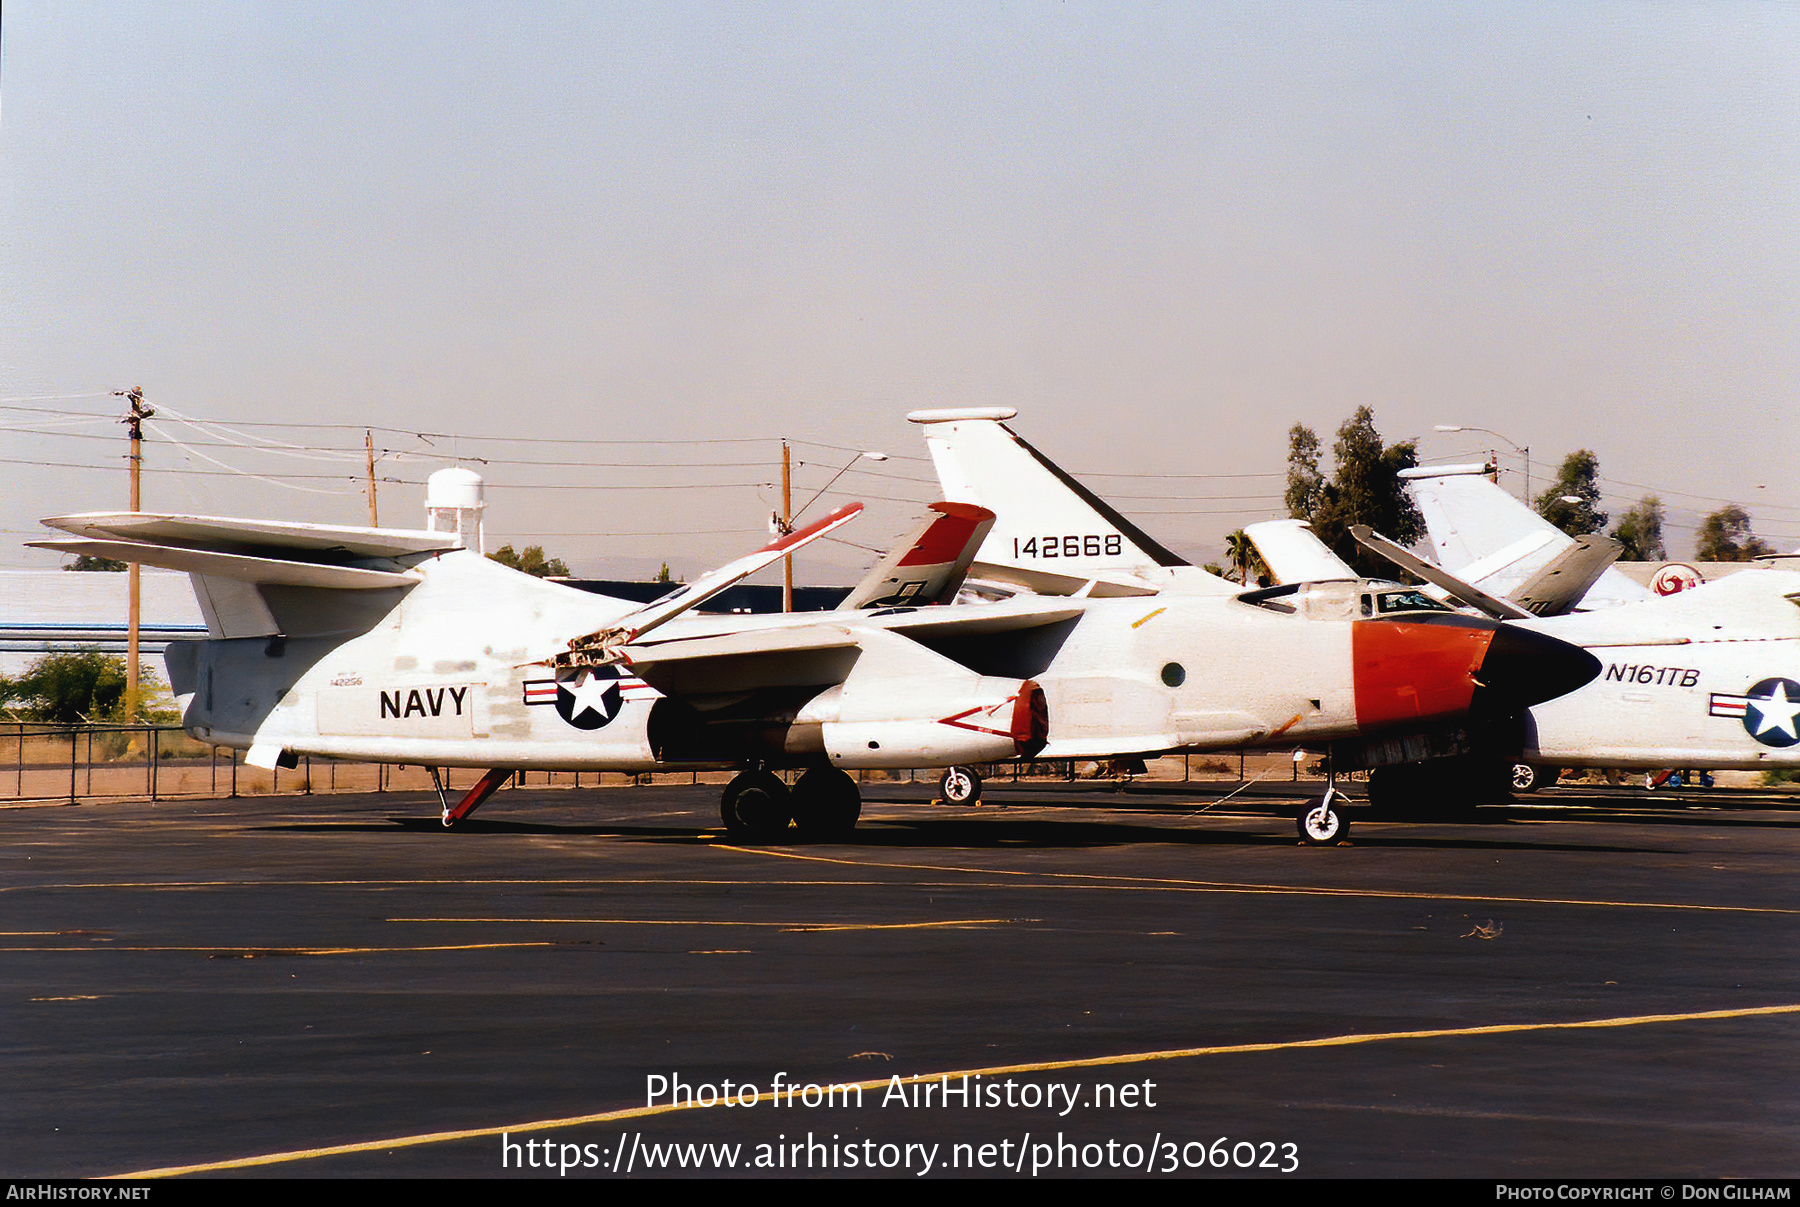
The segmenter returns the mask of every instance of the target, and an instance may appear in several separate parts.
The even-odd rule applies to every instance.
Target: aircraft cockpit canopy
[[[1361,599],[1361,612],[1363,616],[1386,616],[1420,612],[1443,613],[1453,611],[1449,607],[1418,589],[1404,588],[1365,592]]]
[[[1416,588],[1375,580],[1291,583],[1240,593],[1237,601],[1284,614],[1300,615],[1313,619],[1349,619],[1423,613],[1447,613],[1453,610]]]

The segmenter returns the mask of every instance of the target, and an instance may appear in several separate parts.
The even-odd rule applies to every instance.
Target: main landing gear
[[[1537,791],[1540,787],[1554,783],[1559,770],[1521,762],[1512,764],[1510,768],[1510,785],[1513,792],[1520,793],[1529,793]]]
[[[837,768],[815,767],[804,772],[791,789],[775,774],[761,769],[743,772],[730,781],[721,795],[721,818],[731,839],[742,842],[780,842],[792,824],[802,840],[829,840],[847,837],[855,828],[861,809],[860,793],[853,778]]]

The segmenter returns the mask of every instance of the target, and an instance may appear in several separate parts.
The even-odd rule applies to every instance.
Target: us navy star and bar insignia
[[[1709,715],[1741,719],[1747,733],[1758,742],[1772,747],[1788,747],[1800,743],[1800,683],[1784,678],[1769,678],[1759,682],[1742,695],[1711,693],[1709,697]]]
[[[580,667],[563,672],[555,678],[524,681],[522,691],[524,705],[552,705],[565,722],[578,729],[595,730],[607,725],[619,714],[625,701],[650,691],[642,681],[625,675],[615,666]]]

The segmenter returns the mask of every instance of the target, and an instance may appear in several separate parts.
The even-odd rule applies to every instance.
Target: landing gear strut
[[[944,771],[939,783],[941,799],[947,804],[958,805],[974,805],[979,803],[983,785],[981,777],[974,769],[963,766],[951,766]]]
[[[433,765],[429,770],[442,807],[442,823],[445,828],[450,828],[465,819],[514,774],[510,769],[491,769],[483,775],[458,804],[450,806],[438,769]]]
[[[1297,830],[1302,841],[1311,845],[1333,845],[1348,838],[1349,823],[1342,810],[1345,797],[1335,789],[1335,772],[1328,755],[1327,762],[1328,787],[1323,796],[1307,803],[1297,818]]]

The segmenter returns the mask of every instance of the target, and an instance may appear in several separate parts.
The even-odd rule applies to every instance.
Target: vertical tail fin
[[[1429,541],[1438,565],[1490,594],[1520,601],[1521,594],[1531,595],[1547,613],[1567,609],[1570,601],[1548,598],[1548,584],[1575,560],[1585,561],[1589,551],[1574,552],[1578,543],[1497,485],[1487,474],[1485,466],[1472,464],[1402,470],[1399,476],[1406,481],[1426,523]],[[1649,598],[1649,592],[1614,569],[1584,565],[1595,573],[1580,602],[1589,608]],[[1605,547],[1595,542],[1594,556],[1605,556]]]
[[[974,573],[1044,589],[1052,583],[1124,583],[1167,580],[1167,571],[1190,564],[1139,529],[1002,423],[1017,412],[1007,408],[916,410],[907,419],[921,425],[946,498],[992,510],[996,520],[975,558]]]

